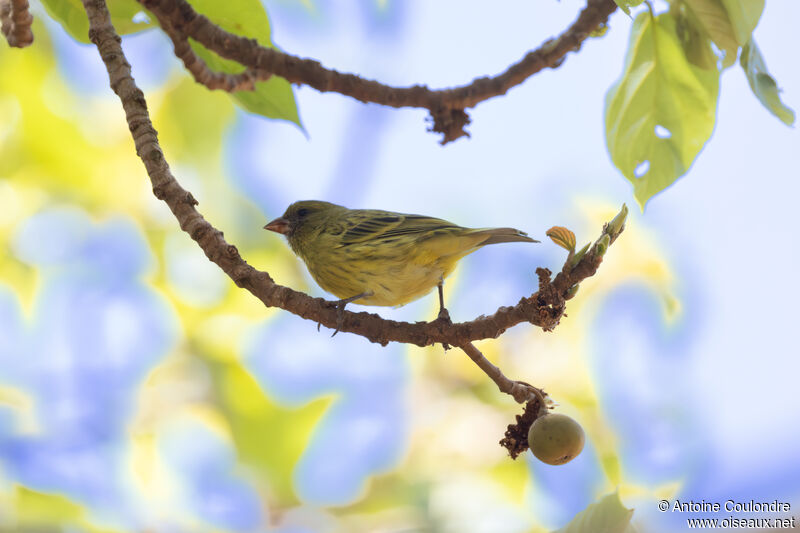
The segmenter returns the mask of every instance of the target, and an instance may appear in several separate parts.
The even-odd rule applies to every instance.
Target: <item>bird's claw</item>
[[[330,337],[333,337],[340,331],[343,326],[344,322],[344,309],[346,305],[347,301],[340,301],[337,305],[337,323],[336,328]]]
[[[349,298],[342,299],[335,302],[337,309],[337,326],[331,337],[335,336],[338,332],[342,329],[344,321],[344,314],[345,306],[349,303],[364,297],[371,296],[375,293],[368,291],[356,295]]]

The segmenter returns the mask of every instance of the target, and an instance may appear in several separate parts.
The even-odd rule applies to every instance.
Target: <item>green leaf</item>
[[[257,40],[262,46],[273,47],[271,40],[270,25],[267,13],[259,0],[196,0],[191,3],[194,8],[226,31]],[[290,121],[302,128],[292,88],[286,80],[274,75],[270,80],[255,83],[255,91],[239,91],[231,95],[238,104],[246,110],[266,117]],[[239,73],[245,70],[243,66],[233,61],[227,60],[210,51],[197,42],[190,40],[190,45],[197,54],[212,70],[230,73]]]
[[[312,432],[330,403],[330,398],[322,397],[304,406],[296,408],[281,407],[269,399],[253,376],[237,360],[223,361],[205,359],[209,365],[218,401],[228,421],[240,461],[256,471],[268,487],[277,505],[282,506],[298,503],[293,488],[292,477],[295,466],[308,445]]]
[[[591,243],[588,243],[583,247],[576,253],[572,257],[569,261],[569,267],[571,271],[583,258],[591,245]]]
[[[23,521],[40,525],[45,524],[61,524],[78,522],[85,516],[85,510],[79,505],[60,494],[49,494],[40,492],[18,485],[15,489],[15,510]]]
[[[586,509],[580,512],[565,526],[552,533],[626,533],[634,531],[630,523],[634,511],[623,506],[616,491],[604,497],[597,502],[589,505]]]
[[[603,257],[608,249],[610,242],[610,236],[607,234],[603,234],[598,240],[595,245],[595,248],[594,252],[597,257]]]
[[[604,229],[604,233],[611,236],[612,238],[616,238],[622,230],[624,226],[628,214],[628,210],[627,205],[623,203],[622,207],[619,213],[606,225]]]
[[[750,41],[752,33],[757,25],[765,6],[765,0],[721,0],[728,14],[737,40],[740,46],[743,46]]]
[[[65,30],[75,39],[84,43],[89,43],[88,34],[89,27],[88,19],[82,4],[81,0],[41,0],[49,15],[62,25]],[[135,0],[108,0],[108,5],[114,27],[120,35],[133,33],[153,27],[153,23],[148,21],[134,22],[133,17],[139,13],[144,13],[143,7]]]
[[[164,94],[163,104],[158,107],[154,122],[160,124],[159,137],[164,148],[169,150],[172,157],[186,161],[190,161],[199,168],[211,169],[217,162],[223,148],[219,141],[224,135],[224,131],[236,116],[233,101],[220,91],[209,91],[188,77],[184,77]]]
[[[689,26],[695,26],[701,28],[705,34],[709,37],[724,54],[723,65],[728,67],[735,63],[738,49],[742,44],[737,41],[734,29],[728,14],[721,0],[684,0],[687,11]],[[686,46],[687,50],[687,57],[691,57],[694,49]],[[707,47],[700,45],[698,49],[703,50]]]
[[[725,52],[724,66],[729,68],[735,61],[739,46],[744,46],[749,40],[751,35],[759,20],[764,7],[764,0],[685,0],[684,4],[687,8],[689,14],[721,50]]]
[[[768,72],[763,58],[755,42],[751,40],[743,48],[740,63],[746,74],[751,89],[764,107],[786,124],[792,126],[796,117],[793,110],[782,103],[780,99],[777,83]]]
[[[642,208],[651,197],[665,188],[686,173],[712,132],[714,128],[720,71],[716,68],[704,69],[691,64],[687,58],[676,31],[676,20],[672,14],[665,13],[655,17],[648,11],[640,14],[634,21],[625,67],[621,78],[606,94],[605,124],[607,145],[613,162],[633,185],[635,197]]]
[[[628,15],[631,15],[630,7],[635,7],[641,4],[645,0],[614,0],[618,7]]]
[[[11,506],[14,516],[14,521],[21,531],[59,531],[63,529],[84,531],[88,533],[115,533],[110,529],[97,527],[88,521],[86,509],[65,496],[55,493],[45,493],[36,491],[20,485],[15,485],[11,498]]]
[[[691,64],[703,69],[716,69],[719,59],[710,46],[710,37],[698,18],[689,9],[676,13],[676,31],[680,39],[686,57]],[[727,50],[718,45],[723,52],[723,66],[726,68],[734,63],[738,49],[734,43],[733,48]]]
[[[618,7],[628,15],[630,16],[631,14],[630,9],[626,0],[614,0]]]

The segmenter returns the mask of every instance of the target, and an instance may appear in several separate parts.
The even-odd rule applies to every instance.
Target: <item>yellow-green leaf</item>
[[[269,399],[253,376],[235,360],[221,362],[208,359],[218,401],[229,423],[235,446],[241,462],[255,470],[266,484],[278,505],[289,505],[297,502],[292,483],[292,475],[297,462],[307,446],[312,432],[330,403],[330,398],[321,398],[299,408],[282,407]]]
[[[635,18],[622,78],[609,89],[606,98],[605,122],[607,146],[614,164],[633,185],[635,196],[642,208],[651,197],[686,173],[713,131],[718,93],[719,73],[718,68],[702,69],[692,64],[687,58],[676,31],[676,20],[672,14],[666,13],[655,17],[648,10]]]
[[[724,66],[728,67],[735,63],[738,49],[741,45],[737,40],[734,29],[728,14],[721,0],[684,0],[688,13],[686,34],[696,42],[697,38],[692,35],[692,29],[696,26],[702,29],[705,34],[715,43],[718,48],[724,52]],[[692,54],[697,54],[696,50],[703,52],[709,47],[698,45],[697,47],[687,48],[687,57],[692,58]],[[707,65],[699,65],[705,67]]]
[[[639,5],[645,0],[614,0],[618,7],[628,15],[631,16],[630,7],[634,7]]]
[[[757,25],[765,6],[765,0],[721,0],[728,14],[730,20],[737,40],[740,46],[743,46],[750,41],[752,33]]]
[[[618,7],[629,16],[631,15],[630,9],[626,0],[614,0]]]
[[[546,234],[554,243],[571,252],[574,252],[576,244],[576,238],[574,233],[566,227],[555,226],[547,230]]]
[[[85,514],[85,510],[79,505],[73,502],[63,495],[55,494],[48,494],[32,490],[23,486],[15,486],[15,510],[18,514],[18,519],[29,524],[36,524],[40,525],[47,524],[54,525],[80,522]]]
[[[795,118],[795,113],[780,100],[779,89],[776,82],[768,72],[762,56],[755,42],[750,40],[743,49],[740,63],[746,74],[751,89],[763,106],[787,125],[793,125]]]
[[[87,15],[80,0],[42,0],[43,5],[50,16],[62,25],[67,32],[75,39],[84,43],[89,43],[88,34],[89,27]],[[153,23],[140,16],[134,22],[134,17],[140,13],[144,13],[142,6],[135,0],[108,0],[107,4],[111,14],[112,22],[117,32],[122,35],[133,33],[153,27]]]
[[[87,518],[87,512],[85,508],[61,494],[39,492],[20,485],[16,485],[12,494],[11,503],[14,521],[21,531],[54,531],[63,529],[84,531],[88,533],[114,533],[115,530],[95,526]]]
[[[745,45],[750,39],[751,35],[759,20],[764,7],[764,0],[685,0],[684,4],[687,8],[688,14],[704,31],[725,54],[724,61],[724,67],[731,66],[735,61],[739,48]]]
[[[226,31],[257,40],[260,45],[273,48],[270,33],[270,25],[267,13],[259,0],[194,0],[192,6]],[[232,95],[237,104],[246,110],[266,117],[290,121],[302,128],[292,88],[286,80],[274,75],[270,80],[255,83],[254,91],[238,91]],[[191,47],[212,70],[230,73],[239,73],[245,70],[243,66],[233,61],[227,60],[210,51],[197,42],[190,40]]]
[[[610,244],[610,236],[607,234],[603,234],[598,240],[595,245],[595,249],[594,252],[597,257],[603,257],[605,254]]]
[[[605,228],[605,233],[615,238],[621,231],[624,225],[627,218],[628,212],[627,205],[623,203],[622,207],[619,213],[609,222]]]
[[[123,204],[133,206],[145,200],[132,192],[139,190],[140,184],[133,180],[108,180],[109,172],[115,175],[130,167],[131,152],[128,143],[117,140],[104,145],[86,136],[90,129],[80,125],[92,124],[102,118],[96,106],[80,107],[75,100],[76,96],[66,84],[61,76],[54,75],[56,56],[46,28],[37,16],[34,20],[35,44],[20,54],[7,47],[0,46],[0,64],[5,71],[15,75],[0,76],[0,93],[6,97],[0,99],[0,177],[16,181],[24,187],[40,187],[50,197],[59,197],[88,209],[96,209],[106,213],[112,203],[118,208]],[[118,135],[127,134],[126,127],[120,124],[97,129],[100,135],[114,131],[110,137],[116,139]],[[61,102],[81,109],[80,113],[64,113],[65,109],[42,102]]]
[[[159,108],[155,122],[160,124],[159,135],[163,147],[168,148],[171,156],[186,161],[191,161],[199,167],[207,169],[218,160],[224,147],[219,141],[224,131],[235,117],[235,109],[232,101],[219,91],[209,91],[185,76],[179,83],[169,89],[164,96],[164,103]]]
[[[574,268],[583,258],[591,245],[591,243],[588,243],[583,247],[576,253],[573,256],[569,261],[569,266],[570,270]]]
[[[710,37],[695,15],[688,9],[676,14],[676,31],[687,59],[691,64],[703,69],[712,69],[717,68],[719,58],[710,45]],[[718,46],[723,52],[723,66],[726,68],[735,62],[737,48],[733,48],[731,53]]]
[[[604,497],[597,502],[589,505],[586,509],[580,512],[565,526],[552,533],[625,533],[633,530],[630,523],[634,511],[623,506],[616,491]]]

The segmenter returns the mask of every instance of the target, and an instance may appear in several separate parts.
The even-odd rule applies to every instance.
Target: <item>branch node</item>
[[[539,290],[544,289],[550,285],[552,272],[547,268],[543,267],[539,267],[536,269],[536,273],[539,279]]]
[[[247,286],[247,282],[250,277],[251,272],[251,268],[245,264],[235,266],[231,274],[231,278],[238,287],[243,288]],[[235,254],[238,256],[238,250],[237,252],[233,246]]]
[[[529,400],[531,396],[531,392],[530,387],[520,382],[514,382],[511,388],[508,392],[514,399],[518,403],[522,404]]]
[[[194,241],[199,242],[204,238],[209,229],[209,227],[204,220],[195,217],[190,220],[185,228],[182,223],[182,229],[187,232]],[[207,256],[211,251],[206,251]]]
[[[471,121],[469,116],[464,109],[450,108],[440,106],[429,110],[432,124],[428,131],[444,134],[440,144],[444,145],[458,139],[463,136],[470,137],[470,134],[464,129]]]
[[[10,47],[24,48],[32,44],[34,37],[31,29],[33,18],[29,11],[29,5],[27,0],[0,0],[0,18],[2,22],[0,28]]]
[[[156,198],[162,201],[166,199],[166,185],[162,183],[163,184],[154,185],[152,188],[153,193]]]
[[[158,147],[152,147],[152,149],[145,154],[144,159],[151,161],[155,163],[162,162],[164,159],[163,154]]]

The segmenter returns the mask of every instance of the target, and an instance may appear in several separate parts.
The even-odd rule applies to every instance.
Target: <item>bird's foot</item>
[[[337,309],[337,325],[331,337],[335,336],[342,328],[344,323],[344,314],[345,306],[349,303],[364,297],[372,296],[374,294],[370,291],[359,294],[351,297],[339,300],[335,302]]]
[[[441,322],[447,325],[453,324],[450,317],[449,313],[447,309],[443,307],[441,307],[438,315],[436,321]],[[442,347],[444,348],[445,352],[451,348],[448,343],[442,343]]]
[[[337,301],[337,323],[336,328],[330,337],[333,337],[340,331],[343,326],[344,322],[344,312],[346,304],[351,300],[345,299]]]

